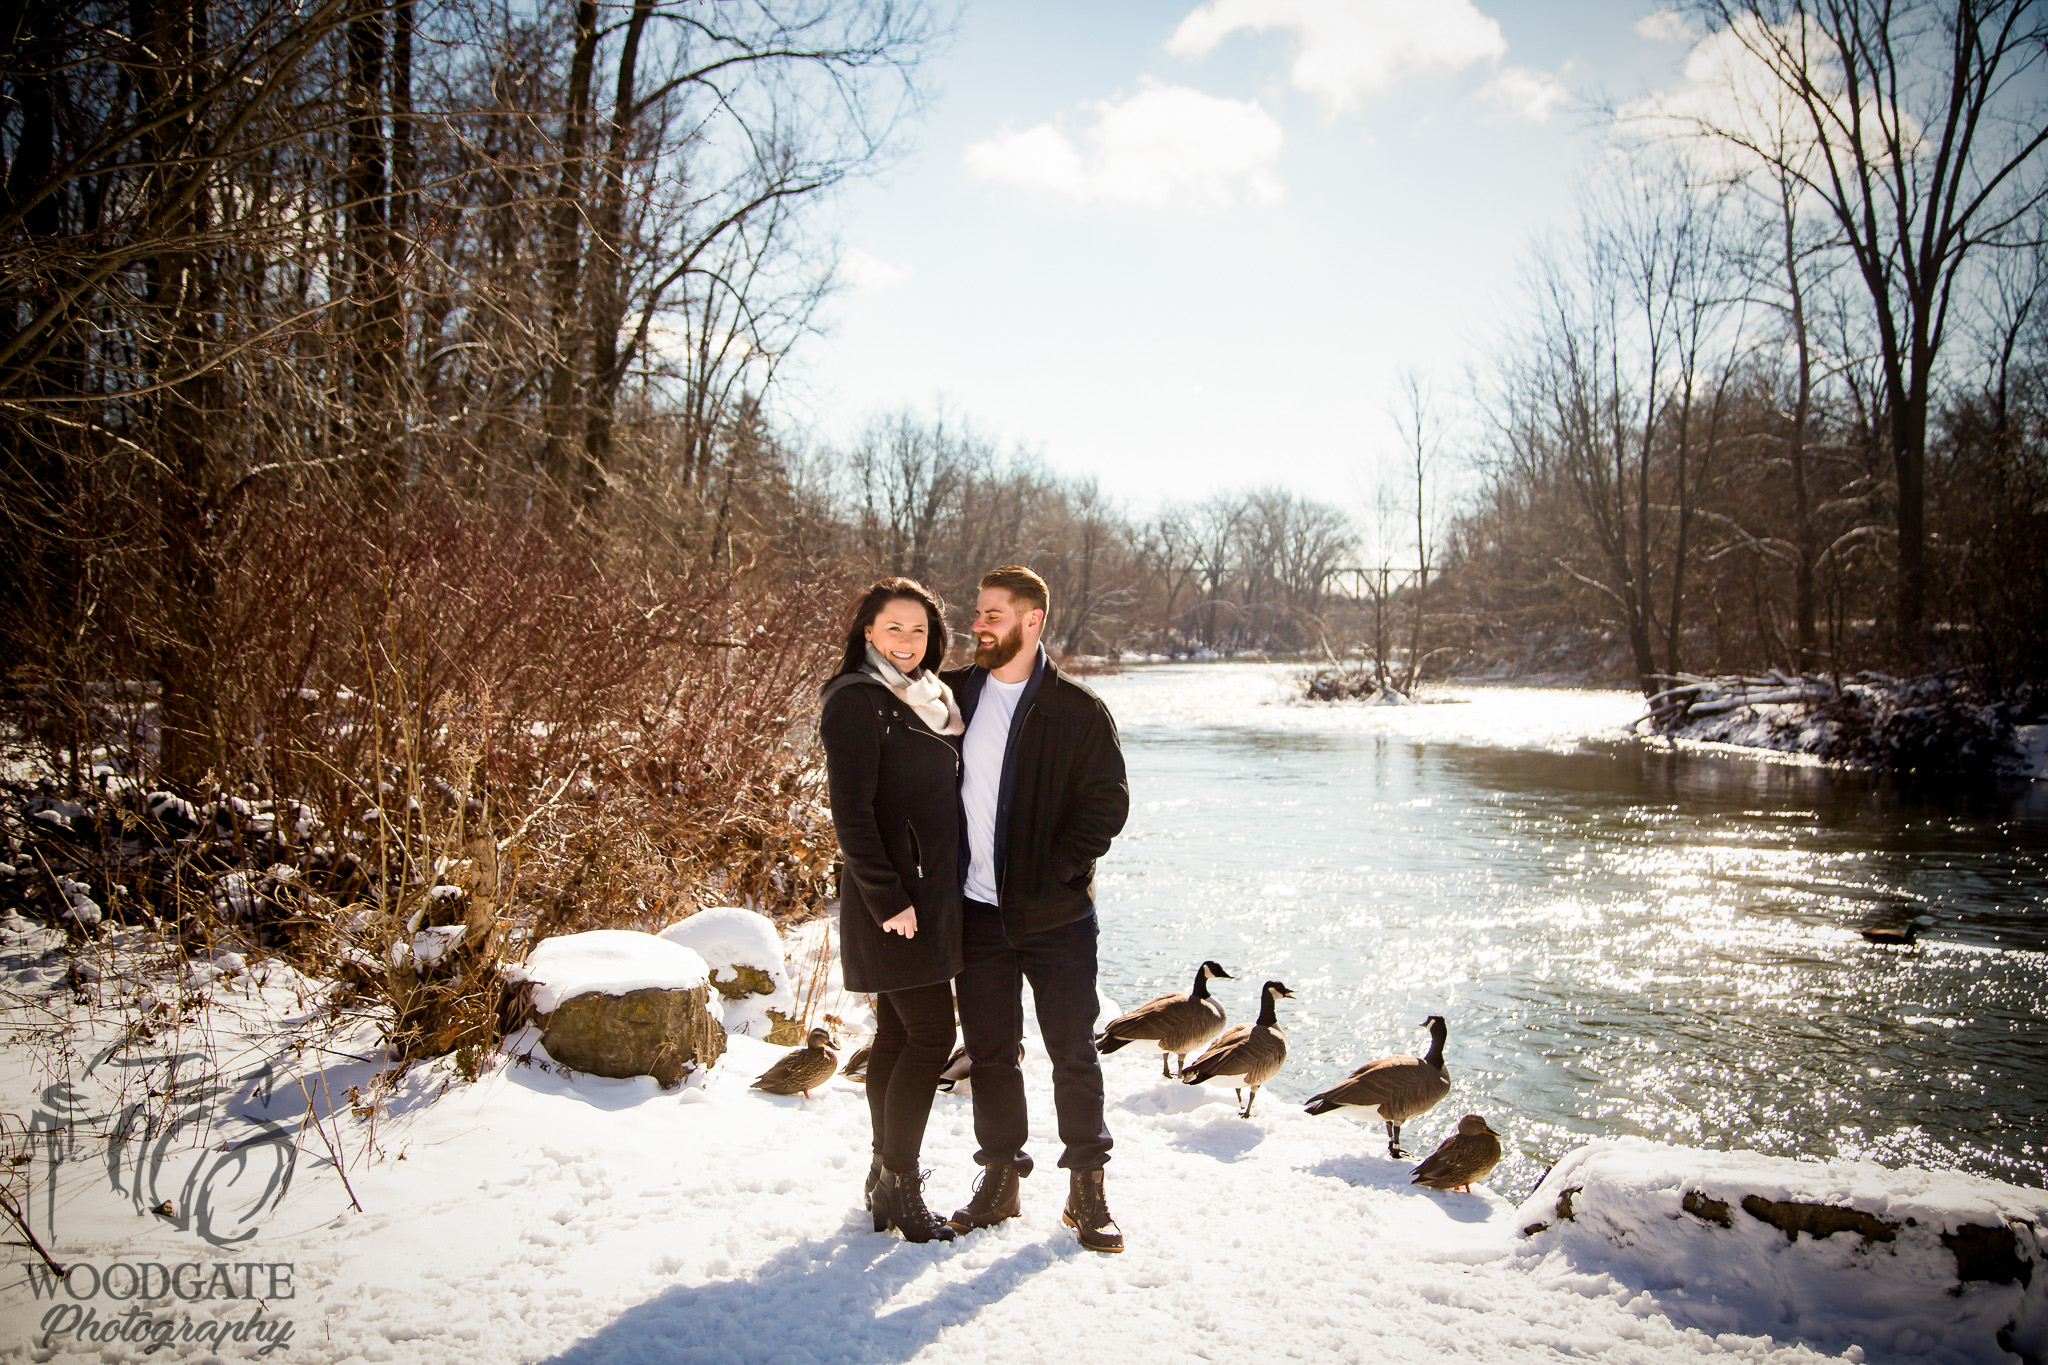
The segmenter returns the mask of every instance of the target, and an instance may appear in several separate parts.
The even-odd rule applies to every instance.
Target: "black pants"
[[[916,1173],[925,1129],[940,1075],[954,1047],[955,1035],[952,983],[944,982],[876,995],[877,1030],[866,1073],[866,1090],[870,1109],[874,1150],[889,1171],[906,1174]]]
[[[1011,943],[996,907],[969,899],[964,906],[964,969],[955,982],[963,1037],[972,1064],[971,1079],[979,1164],[1022,1160],[1029,1126],[1018,1050],[1022,1037],[1022,983],[1029,979],[1042,1036],[1051,1062],[1057,1126],[1065,1150],[1058,1165],[1075,1170],[1099,1169],[1107,1163],[1112,1141],[1104,1120],[1104,1085],[1092,1033],[1096,1018],[1097,922],[1094,915]]]

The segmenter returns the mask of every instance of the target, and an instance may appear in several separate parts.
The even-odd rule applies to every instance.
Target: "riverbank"
[[[1958,681],[1945,678],[1898,679],[1869,673],[1844,679],[1774,672],[1754,677],[1685,678],[1647,700],[1647,710],[1632,727],[1672,741],[1802,756],[1821,761],[1925,777],[2037,779],[2048,775],[2048,722],[2037,706],[2012,706],[1983,700]]]
[[[1470,1195],[1419,1190],[1371,1126],[1263,1099],[1252,1120],[1239,1119],[1227,1089],[1166,1083],[1145,1056],[1105,1059],[1115,1153],[1109,1190],[1131,1248],[1119,1258],[1082,1253],[1057,1217],[1062,1196],[1041,1053],[1027,1067],[1040,1168],[1024,1186],[1025,1217],[950,1245],[915,1247],[869,1231],[857,1201],[868,1136],[861,1088],[835,1079],[810,1100],[766,1097],[745,1087],[780,1051],[740,1036],[717,1068],[678,1089],[574,1075],[500,1054],[468,1084],[445,1059],[392,1075],[372,1021],[323,1032],[316,1016],[323,985],[273,961],[198,964],[176,983],[148,978],[149,944],[134,940],[94,975],[49,932],[11,915],[0,923],[5,1025],[18,1043],[0,1061],[0,1103],[11,1112],[105,1111],[141,1073],[93,1058],[131,1026],[142,994],[183,1002],[126,1055],[140,1059],[209,1037],[227,1084],[193,1089],[184,1103],[214,1122],[212,1138],[121,1164],[123,1188],[110,1189],[105,1149],[81,1129],[56,1170],[54,1252],[80,1266],[74,1295],[13,1276],[0,1294],[0,1356],[18,1359],[257,1359],[258,1342],[178,1343],[149,1356],[135,1322],[258,1323],[286,1361],[1041,1361],[1077,1352],[1123,1359],[1625,1362],[1731,1358],[1764,1362],[2017,1360],[1975,1340],[1931,1335],[1921,1301],[1863,1318],[1784,1322],[1782,1282],[1702,1296],[1658,1278],[1641,1245],[1604,1247],[1593,1222],[1569,1239],[1524,1235],[1532,1211],[1483,1183]],[[970,1102],[942,1095],[926,1143],[933,1204],[964,1200],[973,1174]],[[262,1194],[268,1131],[291,1135],[297,1156],[287,1194],[250,1220],[237,1216]],[[132,1266],[196,1266],[157,1300],[122,1298]],[[1453,1101],[1406,1133],[1424,1151],[1456,1122]],[[216,1247],[197,1235],[201,1203],[221,1235],[247,1239]],[[128,1340],[79,1340],[126,1318]],[[47,1090],[53,1063],[70,1088]]]

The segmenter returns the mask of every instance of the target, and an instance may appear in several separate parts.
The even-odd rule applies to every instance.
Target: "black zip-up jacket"
[[[1013,712],[999,791],[995,830],[995,873],[1005,933],[1012,940],[1068,924],[1094,911],[1094,866],[1126,823],[1129,805],[1127,777],[1115,724],[1103,702],[1092,690],[1058,670],[1041,647],[1033,673]],[[973,666],[941,674],[970,726],[988,670]],[[963,836],[961,849],[963,880],[967,850]]]
[[[847,989],[862,992],[898,990],[950,981],[963,967],[960,867],[966,838],[959,796],[960,759],[957,739],[935,733],[875,675],[854,671],[828,681],[821,702],[820,735],[825,752],[830,809],[843,861],[839,883],[842,968]],[[883,931],[881,924],[913,905],[917,911],[917,935],[910,939]]]

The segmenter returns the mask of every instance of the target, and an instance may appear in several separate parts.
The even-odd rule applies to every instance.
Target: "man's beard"
[[[978,665],[990,670],[998,669],[1006,665],[1017,656],[1022,646],[1022,630],[1020,622],[1006,634],[997,638],[992,644],[982,644],[978,636],[974,662]]]

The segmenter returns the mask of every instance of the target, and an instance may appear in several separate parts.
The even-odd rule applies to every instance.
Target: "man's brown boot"
[[[968,1205],[956,1211],[948,1222],[959,1233],[992,1226],[1002,1221],[1020,1216],[1020,1177],[1027,1171],[1010,1162],[995,1162],[984,1167]]]
[[[1077,1231],[1080,1243],[1085,1248],[1096,1252],[1118,1253],[1125,1249],[1121,1233],[1107,1209],[1103,1169],[1070,1171],[1070,1191],[1062,1221]]]

